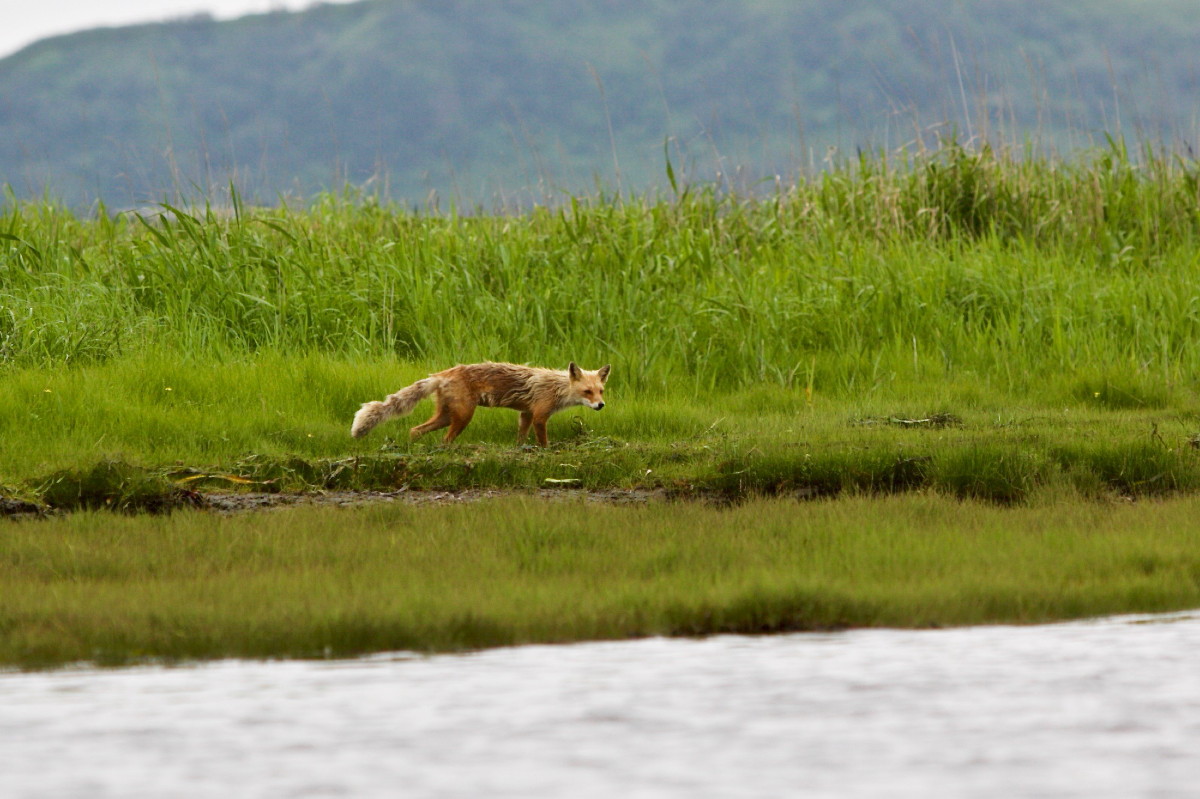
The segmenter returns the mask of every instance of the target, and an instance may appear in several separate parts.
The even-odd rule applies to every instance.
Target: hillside
[[[77,206],[101,199],[111,207],[126,207],[182,195],[220,194],[232,182],[258,202],[353,184],[411,203],[512,204],[594,189],[639,191],[666,186],[665,146],[677,176],[711,181],[717,174],[738,186],[821,166],[832,146],[845,156],[953,134],[1058,150],[1087,146],[1109,133],[1188,149],[1196,141],[1200,19],[1193,2],[1105,0],[1084,6],[1017,0],[844,3],[839,0],[720,2],[685,0],[563,0],[550,5],[523,0],[483,3],[464,0],[372,0],[220,22],[205,18],[89,32],[44,40],[0,62],[0,178],[18,198],[49,194]]]

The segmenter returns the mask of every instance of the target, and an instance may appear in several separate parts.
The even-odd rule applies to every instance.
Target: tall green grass
[[[750,633],[866,626],[922,626],[1001,622],[1027,623],[1112,613],[1179,610],[1200,604],[1200,506],[1195,499],[1131,506],[1061,503],[1007,510],[931,496],[807,503],[760,501],[724,511],[691,503],[632,508],[585,503],[547,503],[515,498],[476,507],[378,506],[360,510],[300,509],[247,516],[184,513],[155,517],[84,513],[51,520],[10,524],[0,538],[0,665],[36,667],[84,660],[115,665],[150,658],[321,657],[400,649],[438,651],[527,643],[730,632]]]
[[[640,392],[732,390],[767,383],[852,397],[904,383],[967,379],[987,390],[1034,391],[1049,377],[1136,384],[1138,396],[1193,385],[1200,368],[1200,291],[1195,280],[1200,226],[1200,165],[1150,149],[1131,154],[1122,141],[1067,162],[949,144],[934,152],[867,155],[805,181],[746,197],[683,186],[672,199],[570,199],[517,216],[409,210],[353,195],[327,195],[302,208],[245,208],[239,201],[187,210],[170,207],[82,218],[49,203],[8,203],[0,219],[0,368],[96,363],[153,352],[209,362],[264,351],[376,358],[388,355],[429,368],[459,361],[502,359],[549,364],[613,362],[622,384]]]

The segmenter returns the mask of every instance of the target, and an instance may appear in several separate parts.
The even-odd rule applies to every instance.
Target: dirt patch
[[[238,492],[201,494],[200,506],[217,512],[232,513],[302,505],[357,507],[398,502],[416,505],[452,505],[468,503],[508,496],[526,496],[546,501],[582,501],[612,504],[642,504],[669,499],[666,491],[641,489],[614,489],[594,490],[557,488],[530,490],[503,489],[469,489],[458,491],[434,491],[402,489],[393,491],[329,491],[294,493],[256,493]]]

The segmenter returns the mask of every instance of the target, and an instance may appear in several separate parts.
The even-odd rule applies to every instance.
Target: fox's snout
[[[595,403],[591,406],[594,410],[598,411],[603,409],[605,407],[605,403],[602,401],[600,401]]]

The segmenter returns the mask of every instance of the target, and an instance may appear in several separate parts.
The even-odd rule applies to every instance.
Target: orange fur
[[[505,363],[487,362],[455,366],[422,379],[378,402],[367,402],[356,412],[350,435],[359,439],[382,421],[409,413],[420,400],[432,394],[437,405],[429,421],[411,428],[410,437],[415,438],[433,430],[448,427],[444,443],[451,443],[469,423],[477,407],[505,407],[519,411],[518,443],[522,442],[532,426],[540,445],[547,446],[546,421],[556,412],[575,405],[586,405],[596,410],[604,408],[603,391],[611,367],[607,365],[596,371],[583,371],[573,362],[563,371]]]

